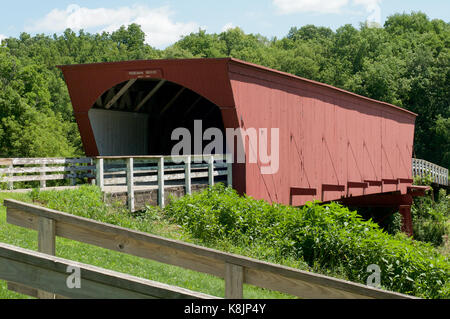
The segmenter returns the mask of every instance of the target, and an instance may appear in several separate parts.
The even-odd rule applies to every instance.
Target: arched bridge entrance
[[[219,129],[223,134],[225,130],[221,112],[218,106],[206,98],[184,86],[162,79],[150,79],[132,79],[118,84],[112,87],[99,96],[88,112],[89,119],[94,135],[99,156],[172,155],[172,148],[182,139],[178,136],[173,136],[173,132],[178,128],[183,128],[189,130],[191,138],[191,150],[189,154],[200,155],[208,141],[196,138],[196,134],[203,134],[204,130],[211,128]],[[216,152],[226,150],[212,150]],[[225,145],[225,141],[221,142]]]

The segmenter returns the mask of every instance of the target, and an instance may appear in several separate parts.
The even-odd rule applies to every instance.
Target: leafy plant
[[[3,180],[5,176],[5,174],[0,174],[0,190],[6,190],[7,188],[7,182],[4,182]]]
[[[429,186],[431,189],[431,186],[433,182],[433,178],[431,174],[428,174],[424,176],[416,176],[415,175],[413,184],[415,185],[424,186]]]
[[[382,286],[387,289],[429,298],[438,298],[449,297],[445,291],[450,271],[450,266],[446,257],[439,254],[431,245],[411,240],[402,234],[391,236],[381,230],[378,225],[371,221],[364,221],[358,213],[335,203],[321,205],[317,202],[309,203],[302,208],[297,208],[275,204],[271,205],[266,202],[255,200],[249,197],[240,197],[233,189],[218,185],[205,191],[173,201],[166,208],[166,214],[176,223],[180,224],[195,237],[206,243],[217,244],[226,239],[236,245],[252,247],[269,247],[273,260],[290,259],[304,261],[314,269],[326,272],[331,269],[335,272],[339,272],[349,280],[364,283],[367,278],[367,267],[371,264],[378,264],[382,270]]]
[[[432,197],[428,196],[415,199],[412,208],[413,226],[414,238],[418,240],[432,243],[436,247],[444,244],[444,238],[450,234],[450,196],[447,195],[445,189],[441,189],[439,193],[438,200],[434,201]]]

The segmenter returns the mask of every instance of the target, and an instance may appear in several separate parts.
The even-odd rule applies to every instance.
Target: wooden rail
[[[40,188],[46,188],[46,182],[52,180],[61,180],[70,179],[72,185],[75,185],[77,178],[91,178],[95,177],[94,173],[95,169],[91,158],[12,158],[10,159],[0,159],[0,182],[7,183],[7,188],[10,190],[14,189],[14,183],[19,182],[28,182],[39,181]]]
[[[359,284],[274,264],[177,241],[163,238],[145,233],[107,224],[42,207],[13,200],[5,200],[4,204],[7,208],[7,223],[39,231],[39,238],[45,238],[46,243],[54,243],[57,236],[148,259],[216,276],[225,279],[225,298],[239,299],[243,297],[243,283],[248,284],[293,295],[302,298],[336,299],[347,298],[379,298],[383,299],[400,298],[414,298],[410,296],[369,287]],[[45,230],[41,225],[51,223],[52,231]],[[54,244],[49,244],[51,250]]]
[[[158,202],[159,206],[164,207],[165,200],[164,195],[164,190],[169,183],[172,185],[184,185],[187,194],[190,194],[193,181],[206,180],[204,183],[213,186],[217,177],[225,177],[228,186],[232,186],[232,166],[231,161],[227,160],[229,155],[191,155],[189,156],[139,156],[117,157],[113,156],[105,157],[97,157],[93,159],[96,167],[96,184],[103,190],[106,186],[119,185],[127,185],[128,201],[129,210],[134,212],[135,208],[134,198],[135,186],[139,183],[142,185],[155,185],[158,189]]]
[[[449,170],[424,160],[418,159],[413,159],[412,161],[413,177],[424,177],[430,175],[434,183],[440,185],[449,186]]]
[[[211,299],[215,297],[181,288],[172,286],[125,274],[48,255],[5,244],[0,243],[0,279],[9,281],[9,287],[38,298],[43,298],[41,292],[44,291],[50,296],[58,295],[58,298],[64,297],[68,298],[121,299]],[[79,272],[80,288],[72,287],[67,284],[71,272],[67,271],[76,268]],[[36,294],[36,289],[40,290]]]
[[[0,183],[7,183],[8,190],[14,190],[14,182],[25,182],[40,181],[39,187],[45,189],[49,180],[58,180],[71,179],[71,185],[75,186],[78,178],[89,178],[104,191],[107,186],[126,186],[128,197],[128,204],[130,211],[135,211],[135,205],[134,196],[136,185],[158,188],[158,204],[164,208],[164,191],[167,186],[184,186],[187,194],[191,194],[193,183],[209,185],[213,185],[218,178],[232,187],[232,164],[227,155],[193,155],[191,156],[166,156],[114,157],[76,158],[22,158],[0,159]]]

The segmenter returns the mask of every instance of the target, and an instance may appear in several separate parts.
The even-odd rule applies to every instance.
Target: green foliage
[[[152,216],[141,215],[137,218],[129,214],[127,208],[120,205],[111,206],[103,203],[103,194],[98,187],[90,185],[84,185],[75,190],[53,191],[45,191],[33,190],[31,196],[34,201],[44,203],[46,207],[83,217],[96,220],[115,225],[117,225],[131,229],[138,229],[142,231],[151,232]]]
[[[445,244],[445,240],[450,234],[450,196],[448,196],[445,189],[440,190],[437,200],[435,200],[431,186],[434,180],[430,174],[422,177],[419,176],[414,179],[414,185],[430,186],[431,189],[426,196],[415,198],[412,208],[413,226],[414,238],[421,241],[428,242],[437,247]]]
[[[428,175],[420,176],[416,176],[415,175],[413,184],[415,185],[424,186],[429,186],[431,190],[431,186],[433,182],[433,178],[431,174],[426,174]]]
[[[2,85],[0,92],[0,157],[41,157],[72,156],[81,155],[79,134],[77,127],[72,121],[71,115],[64,114],[59,110],[53,108],[52,96],[49,81],[54,79],[51,74],[36,65],[24,63],[11,55],[9,50],[0,47],[0,81]]]
[[[443,159],[443,165],[446,167],[450,167],[450,117],[446,118],[442,117],[442,115],[438,115],[438,117],[433,128],[435,134],[435,138],[436,144],[440,145],[440,153]]]
[[[252,248],[258,246],[268,248],[275,259],[290,258],[296,260],[303,260],[316,269],[322,270],[329,269],[339,270],[349,280],[365,283],[368,275],[367,268],[370,264],[378,264],[382,270],[382,286],[387,289],[429,298],[448,298],[447,280],[450,273],[450,266],[446,257],[442,256],[428,244],[413,241],[400,234],[394,237],[384,232],[373,221],[364,221],[357,213],[335,203],[324,205],[317,203],[309,203],[301,209],[277,204],[270,205],[266,202],[238,196],[235,191],[222,185],[218,185],[208,190],[173,201],[166,208],[167,215],[197,238],[206,243],[214,244],[226,239],[237,245]]]
[[[2,181],[3,179],[6,175],[4,174],[0,174],[0,191],[5,190],[6,190],[8,185],[7,186],[7,182],[4,182]]]
[[[415,198],[414,203],[412,207],[413,225],[414,238],[421,241],[428,242],[437,247],[445,244],[444,239],[450,235],[450,198],[444,189],[440,189],[438,200],[436,201],[430,196]]]

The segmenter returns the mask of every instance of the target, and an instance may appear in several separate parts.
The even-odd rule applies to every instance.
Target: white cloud
[[[286,14],[302,12],[332,13],[336,13],[340,11],[340,9],[347,5],[349,2],[349,0],[273,0],[273,4],[279,9],[281,13]]]
[[[199,26],[196,22],[191,22],[185,23],[172,21],[173,12],[166,6],[158,8],[151,8],[141,5],[128,6],[117,8],[95,8],[93,9],[71,4],[65,10],[55,9],[50,12],[44,17],[25,29],[29,32],[59,32],[63,31],[67,28],[77,31],[81,29],[94,29],[97,31],[104,31],[111,32],[117,30],[120,26],[135,23],[141,25],[142,29],[146,34],[146,42],[151,45],[157,47],[164,47],[177,41],[182,36],[198,30]]]
[[[2,34],[0,34],[0,42],[1,44],[2,40],[7,38],[8,37]]]
[[[230,29],[236,28],[235,27],[231,22],[226,24],[222,27],[221,31],[224,32],[228,31]]]
[[[365,11],[369,16],[367,17],[367,21],[381,23],[381,7],[380,7],[382,0],[272,0],[274,5],[276,6],[281,14],[288,14],[304,12],[321,13],[339,13],[345,8],[351,5],[354,6],[364,7]]]
[[[353,0],[354,5],[361,5],[365,7],[367,13],[369,13],[369,16],[367,17],[367,21],[371,22],[375,22],[379,24],[381,24],[381,4],[382,0]]]

